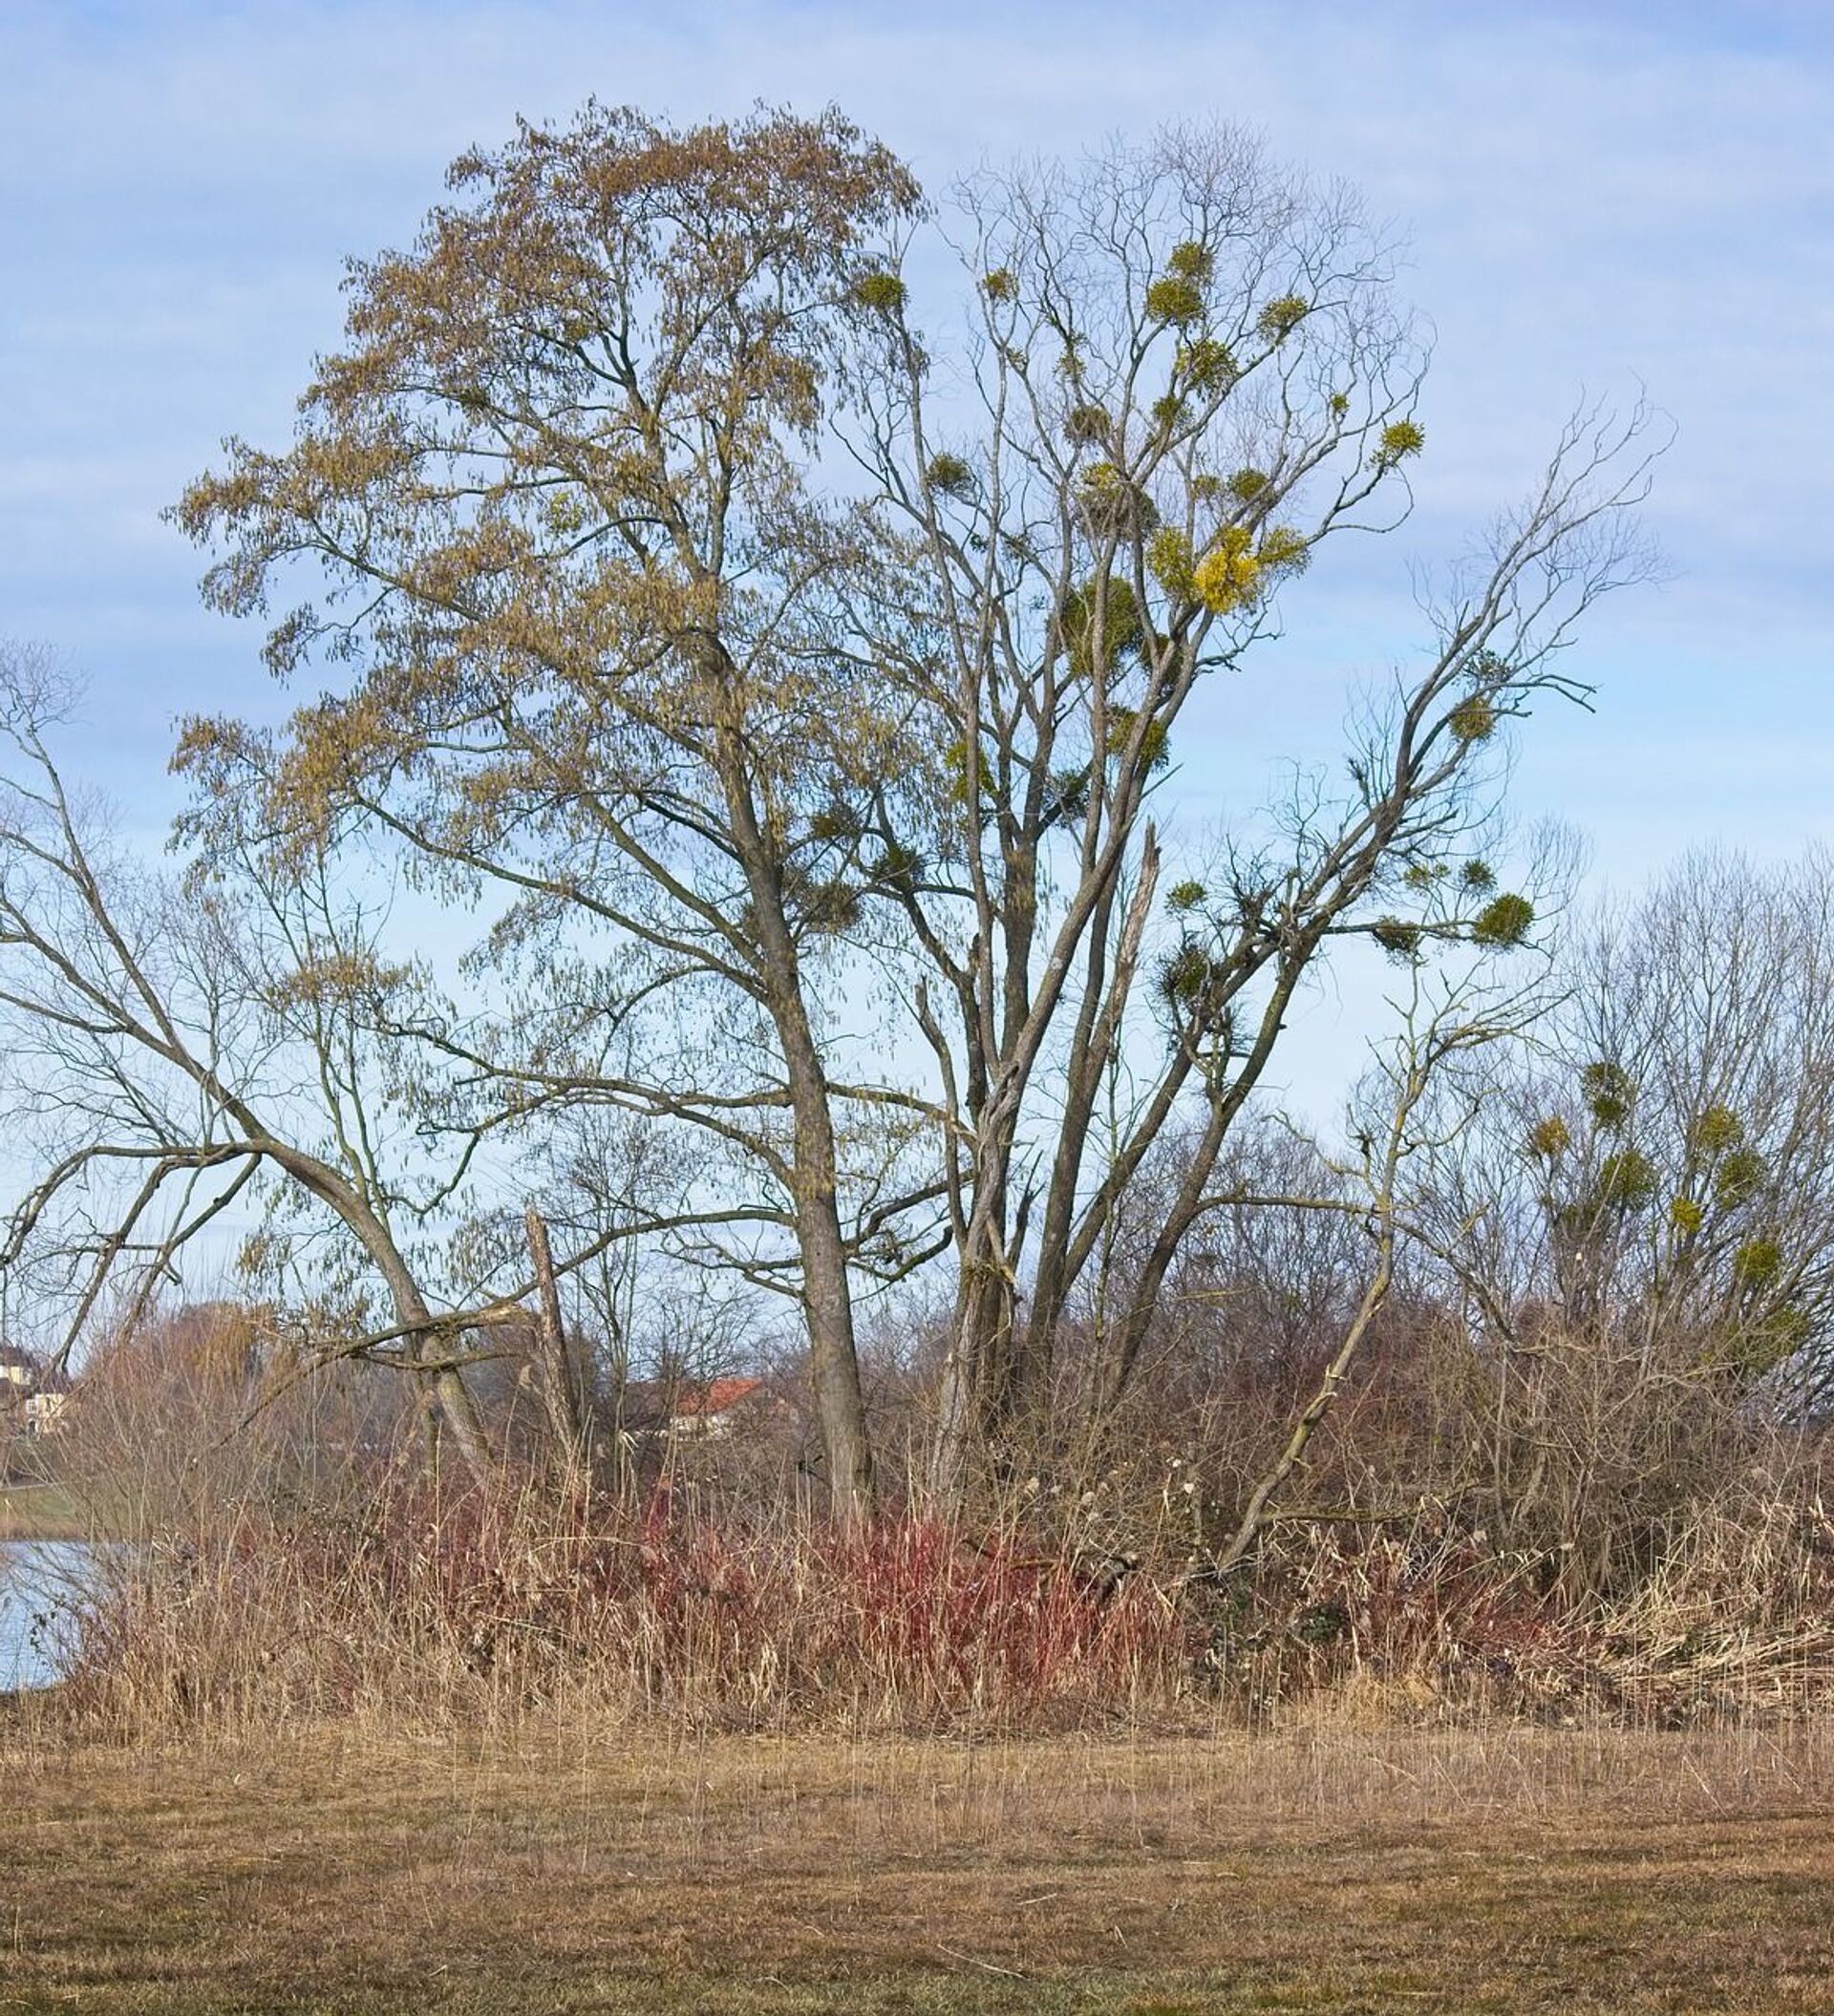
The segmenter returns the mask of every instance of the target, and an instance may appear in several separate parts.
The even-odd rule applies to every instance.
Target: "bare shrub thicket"
[[[1816,1135],[1822,1050],[1811,1012],[1778,1030],[1775,1004],[1820,970],[1813,904],[1823,862],[1771,875],[1703,861],[1573,936],[1551,1005],[1527,1031],[1471,1055],[1482,1084],[1440,1083],[1465,1125],[1415,1108],[1416,1156],[1395,1189],[1396,1275],[1354,1360],[1227,1575],[1216,1565],[1363,1309],[1379,1241],[1360,1148],[1331,1152],[1271,1117],[1239,1136],[1202,1223],[1159,1299],[1135,1376],[1112,1410],[1092,1411],[1108,1292],[1126,1303],[1127,1228],[1058,1337],[1056,1413],[963,1498],[929,1499],[926,1460],[949,1323],[947,1296],[885,1309],[867,1332],[865,1390],[894,1507],[864,1533],[831,1526],[797,1368],[745,1359],[743,1305],[693,1293],[625,1318],[618,1382],[604,1339],[573,1338],[596,1383],[591,1463],[557,1481],[515,1328],[485,1397],[493,1436],[514,1457],[490,1484],[425,1475],[411,1405],[386,1374],[355,1365],[299,1378],[300,1330],[273,1309],[227,1302],[145,1318],[96,1356],[61,1464],[99,1520],[135,1533],[77,1621],[72,1703],[115,1722],[331,1713],[497,1720],[553,1710],[718,1725],[981,1726],[1309,1713],[1325,1698],[1388,1716],[1613,1714],[1677,1722],[1801,1708],[1834,1676],[1834,1530],[1823,1501]],[[1729,1263],[1689,1263],[1682,1183],[1705,1199],[1699,1244],[1788,1236],[1799,1296],[1759,1302]],[[716,1377],[750,1369],[744,1408],[709,1423],[692,1411]],[[1659,1182],[1601,1204],[1599,1169],[1645,1154]],[[1599,1261],[1574,1292],[1574,1196],[1589,1198]],[[1749,1338],[1781,1307],[1800,1311],[1787,1354],[1753,1353]],[[1718,1118],[1704,1149],[1698,1114],[1738,1112],[1742,1165]],[[1680,985],[1703,894],[1697,995]],[[1138,1180],[1178,1181],[1175,1142]],[[1735,1039],[1721,1018],[1749,999],[1763,1003]],[[1691,1043],[1706,1090],[1680,1064]]]
[[[1079,1724],[1162,1711],[1197,1687],[1189,1621],[1146,1579],[1119,1591],[1020,1531],[975,1538],[921,1512],[850,1531],[783,1490],[755,1443],[655,1450],[635,1488],[582,1475],[563,1489],[539,1466],[435,1486],[419,1464],[411,1415],[373,1373],[294,1387],[245,1429],[249,1326],[223,1308],[161,1325],[150,1349],[114,1352],[97,1370],[65,1464],[72,1489],[127,1542],[103,1548],[63,1631],[68,1675],[60,1706],[86,1729],[240,1728],[303,1718],[353,1718],[382,1729],[504,1726],[557,1713],[617,1725],[642,1719],[697,1728],[990,1729]]]

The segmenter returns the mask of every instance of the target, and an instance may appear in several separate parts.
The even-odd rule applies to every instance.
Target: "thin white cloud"
[[[1267,686],[1215,719],[1239,759],[1325,732],[1343,679],[1403,656],[1418,637],[1404,569],[1517,494],[1578,391],[1647,385],[1681,427],[1652,513],[1678,580],[1602,621],[1586,656],[1602,688],[1600,719],[1537,722],[1518,791],[1599,829],[1623,859],[1653,849],[1697,813],[1735,839],[1807,830],[1822,819],[1814,765],[1834,755],[1827,726],[1764,695],[1800,692],[1834,640],[1822,582],[1823,529],[1834,514],[1834,423],[1823,382],[1834,320],[1834,157],[1823,129],[1834,61],[1818,10],[1785,5],[1654,10],[1323,4],[889,10],[720,6],[673,14],[629,5],[32,6],[14,3],[0,29],[0,601],[85,655],[107,648],[96,676],[177,691],[186,679],[247,691],[247,639],[195,607],[196,560],[155,517],[229,430],[269,439],[284,429],[312,351],[335,335],[337,258],[406,237],[459,146],[507,135],[518,113],[561,117],[588,90],[693,117],[765,100],[838,101],[906,152],[934,185],[988,156],[1071,149],[1170,117],[1222,115],[1258,125],[1280,154],[1363,185],[1376,211],[1412,226],[1411,288],[1439,329],[1418,519],[1400,537],[1319,569]],[[1668,732],[1642,741],[1635,827],[1610,788],[1630,725],[1656,718]],[[137,614],[164,613],[131,666]]]

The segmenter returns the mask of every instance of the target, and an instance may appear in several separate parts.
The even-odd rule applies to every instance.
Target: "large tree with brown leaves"
[[[477,900],[501,896],[493,947],[530,982],[509,1045],[467,1037],[527,1112],[589,1099],[690,1122],[762,1188],[755,1218],[789,1236],[834,1503],[850,1517],[869,1500],[871,1470],[854,1341],[848,1265],[898,1205],[895,1153],[836,1118],[850,1097],[824,1052],[815,975],[839,918],[800,867],[807,831],[842,778],[896,773],[905,760],[875,685],[825,652],[823,605],[848,538],[806,486],[809,455],[871,302],[877,249],[919,206],[910,175],[843,119],[774,114],[685,131],[593,104],[565,132],[525,126],[502,152],[465,156],[414,248],[352,267],[346,345],[318,365],[291,447],[274,455],[231,440],[224,467],[190,487],[178,512],[188,532],[223,547],[205,590],[226,611],[262,610],[306,568],[324,588],[273,625],[267,656],[283,676],[317,656],[350,668],[342,689],[299,710],[278,749],[231,723],[194,723],[182,755],[217,794],[264,788],[279,819],[359,809]],[[868,1162],[849,1194],[849,1139]],[[674,1040],[708,1016],[712,1040]]]

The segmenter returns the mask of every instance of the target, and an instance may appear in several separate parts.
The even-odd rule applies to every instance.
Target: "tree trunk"
[[[953,1321],[950,1348],[944,1367],[929,1468],[930,1490],[944,1504],[954,1505],[962,1495],[974,1449],[996,1441],[1003,1423],[1010,1417],[1013,1396],[1013,1367],[1011,1349],[1013,1328],[1013,1297],[1001,1262],[984,1250],[979,1261],[965,1265]]]
[[[370,1255],[387,1287],[411,1357],[433,1360],[441,1350],[432,1311],[382,1220],[350,1181],[330,1165],[262,1134],[245,1108],[237,1113],[251,1129],[271,1159],[335,1213]],[[458,1366],[430,1364],[419,1375],[425,1401],[431,1462],[437,1470],[440,1431],[448,1428],[469,1471],[480,1481],[493,1475],[494,1465],[487,1437],[473,1396]]]
[[[929,1488],[940,1500],[953,1505],[961,1496],[974,1449],[996,1440],[1012,1411],[1015,1394],[1013,1351],[1016,1288],[1006,1244],[1010,1161],[1008,1143],[982,1152],[973,1205],[959,1250],[959,1282],[949,1351],[945,1363],[929,1466]],[[984,1109],[975,1119],[984,1137],[996,1132],[999,1117]]]
[[[775,1004],[779,1038],[784,1051],[795,1127],[795,1225],[802,1274],[802,1295],[811,1363],[811,1382],[827,1467],[831,1508],[842,1523],[856,1524],[871,1515],[874,1475],[855,1335],[846,1247],[840,1223],[835,1143],[826,1079],[798,988]]]
[[[835,1516],[846,1524],[857,1524],[871,1515],[874,1475],[856,1347],[844,1249],[831,1189],[826,1197],[804,1200],[798,1210],[798,1233],[803,1271],[803,1296],[811,1356],[811,1377],[829,1475],[830,1503]]]
[[[739,735],[730,727],[723,732],[722,778],[730,819],[750,889],[761,992],[782,1052],[795,1133],[791,1180],[813,1391],[827,1467],[831,1508],[843,1524],[857,1524],[871,1516],[874,1477],[853,1320],[847,1249],[840,1222],[837,1154],[828,1083],[804,998],[797,943],[784,911],[779,860],[757,816]]]
[[[538,1345],[542,1389],[555,1469],[563,1482],[573,1483],[586,1475],[590,1454],[584,1386],[568,1351],[546,1225],[532,1202],[525,1209],[525,1232],[538,1292]]]
[[[472,1393],[459,1368],[448,1365],[431,1368],[420,1375],[430,1394],[436,1443],[440,1432],[449,1431],[466,1466],[476,1480],[483,1481],[493,1475],[495,1467],[486,1434]],[[440,1349],[440,1341],[431,1327],[432,1312],[416,1285],[408,1284],[404,1291],[395,1288],[394,1296],[398,1318],[404,1326],[416,1326],[412,1348],[416,1354],[432,1358]]]

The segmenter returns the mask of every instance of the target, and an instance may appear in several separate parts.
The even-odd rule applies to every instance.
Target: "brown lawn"
[[[0,1752],[0,2011],[1834,2011],[1834,1736],[1317,1731],[1206,1741],[864,1742],[721,1738],[696,1745],[577,1733],[478,1747],[307,1731],[276,1747],[130,1751],[65,1745],[15,1729]]]

